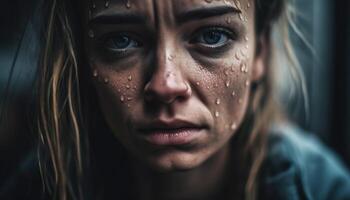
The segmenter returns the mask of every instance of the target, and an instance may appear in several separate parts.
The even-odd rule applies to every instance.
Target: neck
[[[136,190],[138,195],[138,199],[142,200],[155,199],[168,199],[195,200],[199,199],[203,200],[208,199],[216,199],[223,195],[223,189],[227,181],[225,177],[229,177],[230,171],[235,169],[228,169],[232,155],[230,155],[229,145],[226,146],[210,158],[204,163],[194,169],[183,171],[164,173],[155,172],[145,167],[140,166],[138,163],[133,163],[132,166],[135,182]]]

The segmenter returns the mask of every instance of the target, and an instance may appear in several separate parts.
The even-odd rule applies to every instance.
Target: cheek
[[[139,97],[138,92],[141,87],[140,81],[140,77],[137,72],[132,70],[116,71],[110,67],[99,64],[92,64],[92,77],[95,87],[97,91],[99,103],[101,105],[95,105],[101,107],[104,116],[107,122],[112,129],[114,133],[120,133],[127,132],[128,126],[124,125],[129,123],[128,122],[130,118],[135,113],[136,106],[137,104],[135,103]]]

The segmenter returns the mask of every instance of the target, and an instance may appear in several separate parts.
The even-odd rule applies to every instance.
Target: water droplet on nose
[[[125,97],[123,96],[121,96],[120,99],[121,102],[124,102],[125,101]]]
[[[95,36],[94,31],[90,29],[88,32],[88,36],[91,38],[94,38]]]
[[[215,105],[220,105],[221,101],[218,97],[215,102],[217,104]]]
[[[234,97],[236,95],[235,91],[232,91],[231,95]]]
[[[225,84],[226,87],[228,88],[230,85],[230,81],[228,79]]]
[[[221,114],[217,111],[215,111],[215,117],[217,117],[217,119],[220,115]]]
[[[127,0],[126,5],[125,5],[127,9],[130,9],[131,8],[131,4],[129,0]]]
[[[232,129],[230,130],[236,130],[237,128],[237,124],[234,122],[232,123],[230,128]]]
[[[105,3],[105,8],[108,8],[110,3],[110,0],[106,0]]]
[[[109,79],[108,78],[104,78],[104,82],[106,85],[109,81]]]
[[[128,81],[131,81],[132,80],[132,76],[130,74],[128,77]]]
[[[98,77],[98,72],[95,68],[95,70],[93,70],[93,77],[96,77],[94,78]]]

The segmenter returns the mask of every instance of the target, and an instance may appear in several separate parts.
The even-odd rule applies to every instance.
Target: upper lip
[[[195,123],[187,120],[175,119],[171,120],[156,120],[149,123],[146,123],[140,126],[138,130],[142,132],[150,132],[158,130],[167,130],[182,129],[186,128],[191,129],[198,129],[205,128],[204,126],[199,124],[200,123]]]

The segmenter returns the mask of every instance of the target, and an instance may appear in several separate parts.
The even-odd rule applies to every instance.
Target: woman
[[[113,0],[73,1],[52,0],[48,17],[46,42],[39,74],[39,102],[36,121],[40,135],[40,167],[44,189],[43,198],[50,199],[255,199],[350,199],[350,178],[346,171],[331,154],[314,139],[300,135],[301,131],[282,121],[279,110],[274,100],[274,76],[273,53],[274,43],[271,39],[271,32],[278,26],[287,25],[289,18],[286,0],[164,0]],[[285,39],[287,51],[290,54],[287,35]]]

